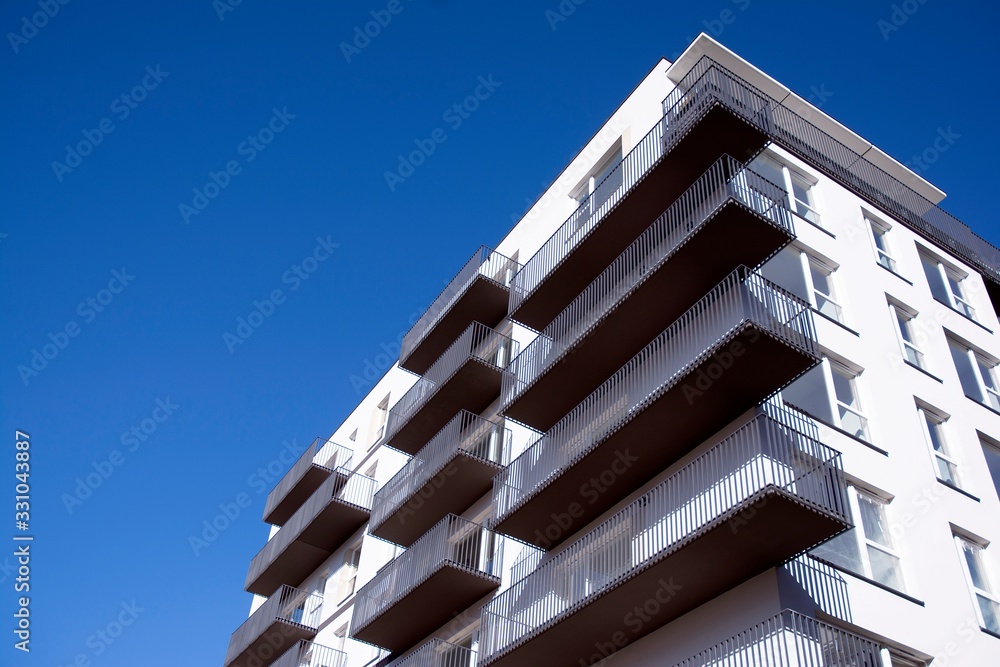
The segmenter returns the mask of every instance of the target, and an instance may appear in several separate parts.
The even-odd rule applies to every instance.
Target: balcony
[[[466,647],[450,643],[440,639],[434,639],[424,644],[414,652],[400,659],[390,663],[388,667],[476,667],[476,652]]]
[[[388,482],[376,493],[369,531],[373,535],[404,546],[409,546],[448,513],[461,513],[492,488],[492,479],[509,460],[511,432],[500,424],[462,410]]]
[[[476,252],[402,339],[399,366],[417,374],[423,374],[467,326],[476,320],[492,328],[500,323],[507,314],[510,279],[520,267],[516,262],[484,246]]]
[[[376,481],[360,474],[341,472],[330,476],[305,502],[252,559],[246,580],[245,590],[260,595],[268,595],[283,584],[298,583],[305,579],[369,519]]]
[[[817,127],[800,114],[759,90],[707,56],[702,56],[678,83],[677,88],[663,103],[668,115],[687,114],[687,108],[700,109],[706,102],[715,104],[740,118],[774,142],[823,172],[868,202],[884,210],[917,233],[953,253],[981,271],[986,279],[988,291],[996,304],[1000,298],[1000,250],[976,234],[965,224],[888,173],[869,159]],[[736,155],[750,155],[742,152],[731,152]]]
[[[542,329],[560,312],[648,227],[650,223],[718,159],[726,154],[751,158],[766,145],[768,136],[753,120],[768,113],[770,101],[760,93],[747,88],[723,87],[700,71],[692,70],[677,86],[664,103],[664,118],[641,140],[568,219],[519,270],[511,282],[510,317],[537,330]]]
[[[880,646],[872,640],[790,610],[785,610],[779,614],[682,662],[676,663],[675,667],[733,667],[737,665],[765,665],[772,667],[892,667],[882,660]]]
[[[773,416],[761,413],[714,447],[684,467],[489,602],[482,611],[480,665],[587,665],[596,644],[621,647],[646,635],[722,593],[848,529],[846,485],[839,454],[792,427],[809,426],[791,414],[772,408]]]
[[[271,667],[347,667],[348,653],[328,647],[316,644],[310,641],[301,640],[286,651]]]
[[[267,523],[280,526],[284,524],[309,496],[332,474],[346,474],[350,469],[353,456],[353,450],[323,438],[317,438],[279,482],[267,497],[263,519]]]
[[[406,650],[500,585],[501,579],[496,569],[502,561],[502,538],[480,525],[450,514],[420,538],[407,550],[380,570],[356,595],[352,625],[352,637],[395,652]]]
[[[794,239],[791,214],[785,206],[785,191],[727,155],[719,160],[663,213],[533,340],[511,363],[504,377],[503,400],[505,415],[543,432],[549,428],[736,267],[759,265]]]
[[[517,345],[511,338],[475,321],[454,341],[426,372],[392,408],[388,414],[384,444],[411,455],[417,452],[462,409],[479,414],[499,396],[502,370],[517,351]]]
[[[310,640],[317,635],[323,599],[321,595],[304,591],[287,586],[283,586],[264,602],[232,635],[225,660],[224,667],[268,667],[287,649],[301,640]]]
[[[806,303],[743,267],[732,273],[543,435],[494,479],[493,510],[496,530],[548,549],[557,545],[716,432],[819,362],[812,312]],[[565,517],[554,526],[553,516]]]

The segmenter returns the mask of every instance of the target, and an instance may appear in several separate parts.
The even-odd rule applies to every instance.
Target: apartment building
[[[983,666],[1000,664],[1000,305],[1000,252],[938,206],[945,193],[703,33],[673,62],[659,61],[496,248],[479,248],[402,340],[398,361],[329,437],[319,438],[271,492],[263,519],[273,526],[270,539],[251,561],[245,589],[256,596],[249,617],[231,637],[226,667],[473,667],[586,665],[843,667]]]

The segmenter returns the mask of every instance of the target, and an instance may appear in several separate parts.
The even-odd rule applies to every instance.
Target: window
[[[857,438],[870,442],[869,423],[862,410],[857,383],[858,373],[841,362],[824,357],[823,362],[806,373],[780,392],[783,400],[816,420],[840,429]]]
[[[900,341],[903,358],[908,362],[922,369],[926,369],[925,358],[923,353],[917,345],[917,334],[914,323],[917,314],[897,304],[890,303],[890,310],[895,322]]]
[[[967,396],[996,410],[1000,411],[1000,393],[997,376],[997,363],[980,352],[961,342],[949,337],[948,341],[952,357],[964,391]]]
[[[827,542],[813,550],[812,555],[896,590],[905,590],[899,556],[894,547],[886,515],[887,502],[868,492],[853,486],[849,486],[849,502],[855,521],[855,528]]]
[[[768,180],[783,188],[789,196],[789,205],[792,211],[812,224],[820,226],[820,216],[816,209],[813,190],[814,180],[790,168],[772,156],[765,154],[755,160],[752,167]]]
[[[890,252],[887,236],[890,228],[886,225],[866,215],[865,217],[866,223],[870,231],[875,249],[877,263],[896,274],[896,262]]]
[[[987,467],[998,495],[1000,498],[1000,445],[993,441],[988,441],[981,436],[980,440],[986,461]]]
[[[846,366],[833,360],[829,362],[831,373],[831,378],[839,422],[839,426],[856,437],[868,440],[868,433],[867,420],[862,412],[856,384],[857,374]]]
[[[358,429],[354,429],[350,435],[349,434],[349,438],[350,442],[355,443],[357,442]]]
[[[920,255],[924,271],[933,297],[939,301],[970,318],[975,320],[975,310],[965,293],[963,282],[966,276],[953,267],[947,266],[940,260],[921,250]]]
[[[950,454],[945,432],[945,426],[946,418],[928,408],[917,406],[926,438],[933,455],[936,469],[937,478],[959,488],[958,467],[957,461]]]
[[[603,156],[591,173],[578,185],[571,196],[582,205],[594,192],[598,192],[598,196],[594,198],[594,209],[601,205],[622,183],[622,169],[616,169],[622,160],[622,149],[620,139],[616,146]]]
[[[817,259],[807,256],[808,262],[808,269],[807,276],[810,286],[811,299],[813,307],[822,314],[838,322],[843,322],[843,311],[841,305],[837,302],[833,281],[833,274],[834,270]]]
[[[372,417],[372,441],[368,444],[373,445],[382,439],[385,433],[385,429],[387,418],[389,399],[388,393],[381,402],[376,407]]]
[[[345,647],[346,639],[348,632],[348,626],[345,624],[334,631],[334,640],[332,648],[343,653]]]
[[[994,633],[1000,633],[1000,600],[986,564],[984,547],[963,536],[955,536],[964,563],[967,580],[975,600],[980,623],[982,627]]]
[[[340,590],[341,603],[354,593],[361,553],[361,544],[359,543],[345,552],[342,566],[339,575],[341,581]]]
[[[363,474],[364,476],[369,478],[374,479],[376,474],[378,465],[378,461],[376,459],[372,464]]]

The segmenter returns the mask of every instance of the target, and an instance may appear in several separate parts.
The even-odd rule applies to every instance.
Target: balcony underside
[[[772,487],[714,522],[710,528],[671,554],[652,564],[567,617],[537,629],[520,644],[515,643],[507,652],[481,663],[499,667],[520,667],[524,665],[573,666],[589,664],[602,645],[613,643],[613,634],[632,643],[706,602],[848,528],[841,520],[806,506],[790,494]]]
[[[459,451],[443,470],[420,488],[402,505],[379,525],[370,528],[370,534],[400,545],[408,547],[446,515],[450,513],[460,514],[491,489],[493,477],[503,468],[499,465]]]
[[[398,364],[403,368],[419,375],[424,374],[429,368],[470,324],[477,321],[492,328],[502,321],[507,314],[509,299],[509,291],[507,287],[485,276],[480,274],[473,281],[460,297],[425,335],[421,342]]]
[[[725,426],[817,363],[817,358],[769,335],[752,323],[745,323],[738,333],[717,343],[711,356],[704,356],[667,389],[624,424],[608,435],[588,453],[552,478],[550,482],[532,495],[528,495],[496,524],[495,530],[548,549],[559,544]],[[561,517],[562,526],[554,524],[553,515]]]
[[[312,640],[316,634],[315,629],[280,619],[275,619],[260,636],[244,651],[236,658],[227,664],[226,667],[266,667],[274,662],[290,647],[300,640]],[[278,642],[277,648],[273,645]]]
[[[245,589],[251,593],[268,596],[283,584],[297,586],[309,576],[369,519],[370,511],[333,499],[287,547],[269,563],[259,575],[252,580],[248,577]]]
[[[411,455],[415,454],[462,409],[476,414],[482,413],[500,394],[502,373],[499,368],[471,356],[462,365],[394,434],[387,442],[387,446]]]
[[[506,416],[545,432],[736,268],[742,264],[751,267],[757,266],[790,242],[792,237],[786,232],[730,198],[690,239],[665,261],[619,305],[615,307],[580,341],[566,350],[561,358],[525,389],[504,410]]]
[[[452,563],[445,563],[425,581],[362,628],[351,632],[353,637],[397,653],[410,648],[499,586],[499,579],[470,570]]]
[[[281,501],[263,518],[268,524],[282,526],[295,512],[319,487],[332,474],[336,474],[346,481],[348,475],[340,470],[332,472],[328,469],[317,465],[311,465],[296,484],[292,487]]]
[[[766,145],[769,137],[717,103],[702,117],[676,146],[665,155],[587,237],[574,247],[564,259],[510,314],[511,318],[538,330],[542,329],[560,312],[624,250],[679,196],[722,155],[726,153],[746,162]]]

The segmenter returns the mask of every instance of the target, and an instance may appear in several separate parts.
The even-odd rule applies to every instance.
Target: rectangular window
[[[917,335],[914,324],[916,314],[903,308],[899,305],[890,303],[890,307],[899,337],[902,350],[903,358],[910,363],[922,369],[926,369],[925,357],[917,344]]]
[[[949,447],[945,433],[946,418],[927,408],[918,405],[918,410],[924,430],[925,436],[934,458],[937,478],[959,488],[958,463],[949,451]]]
[[[955,538],[961,553],[969,586],[975,600],[980,623],[982,627],[994,633],[1000,633],[1000,599],[985,560],[985,550],[983,546],[957,534]]]
[[[387,418],[389,399],[388,393],[381,402],[376,407],[372,417],[372,438],[369,446],[373,445],[381,440],[385,433],[385,429]]]
[[[340,590],[340,597],[341,603],[354,593],[361,554],[361,543],[354,547],[350,548],[345,552],[342,566],[339,575],[341,583]]]
[[[975,319],[975,310],[966,294],[962,283],[966,277],[956,269],[946,265],[939,259],[921,250],[920,255],[923,268],[933,297],[940,302],[963,314],[971,319]]]
[[[988,470],[990,474],[993,484],[998,495],[1000,498],[1000,445],[995,442],[986,440],[981,437],[980,439]]]
[[[348,630],[347,623],[334,631],[334,640],[332,648],[338,651],[344,651]]]
[[[964,392],[967,396],[996,410],[1000,411],[1000,390],[998,390],[997,369],[997,364],[982,353],[961,342],[949,337],[948,341],[951,354]]]
[[[868,423],[863,413],[858,393],[856,380],[858,376],[855,372],[842,364],[833,360],[829,361],[833,391],[833,395],[836,404],[839,426],[856,437],[865,440],[869,440]]]
[[[791,168],[769,154],[765,154],[753,161],[752,168],[767,179],[785,190],[789,198],[788,202],[791,210],[802,218],[815,225],[820,226],[820,216],[816,208],[813,190],[815,181]]]
[[[903,591],[904,587],[900,558],[894,547],[886,515],[887,502],[854,486],[849,486],[849,499],[852,513],[855,518],[855,528],[827,542],[812,551],[812,555],[896,590]]]
[[[810,300],[817,311],[838,322],[843,322],[843,310],[836,297],[833,276],[834,270],[816,258],[805,256],[808,262],[807,278],[810,290]]]
[[[576,189],[571,196],[581,205],[587,202],[590,197],[594,195],[590,202],[592,212],[598,209],[623,183],[623,171],[619,166],[622,161],[622,147],[619,139],[618,145],[610,150]]]
[[[896,274],[896,262],[891,253],[887,236],[889,232],[888,226],[866,215],[865,220],[870,231],[875,249],[877,263]]]

